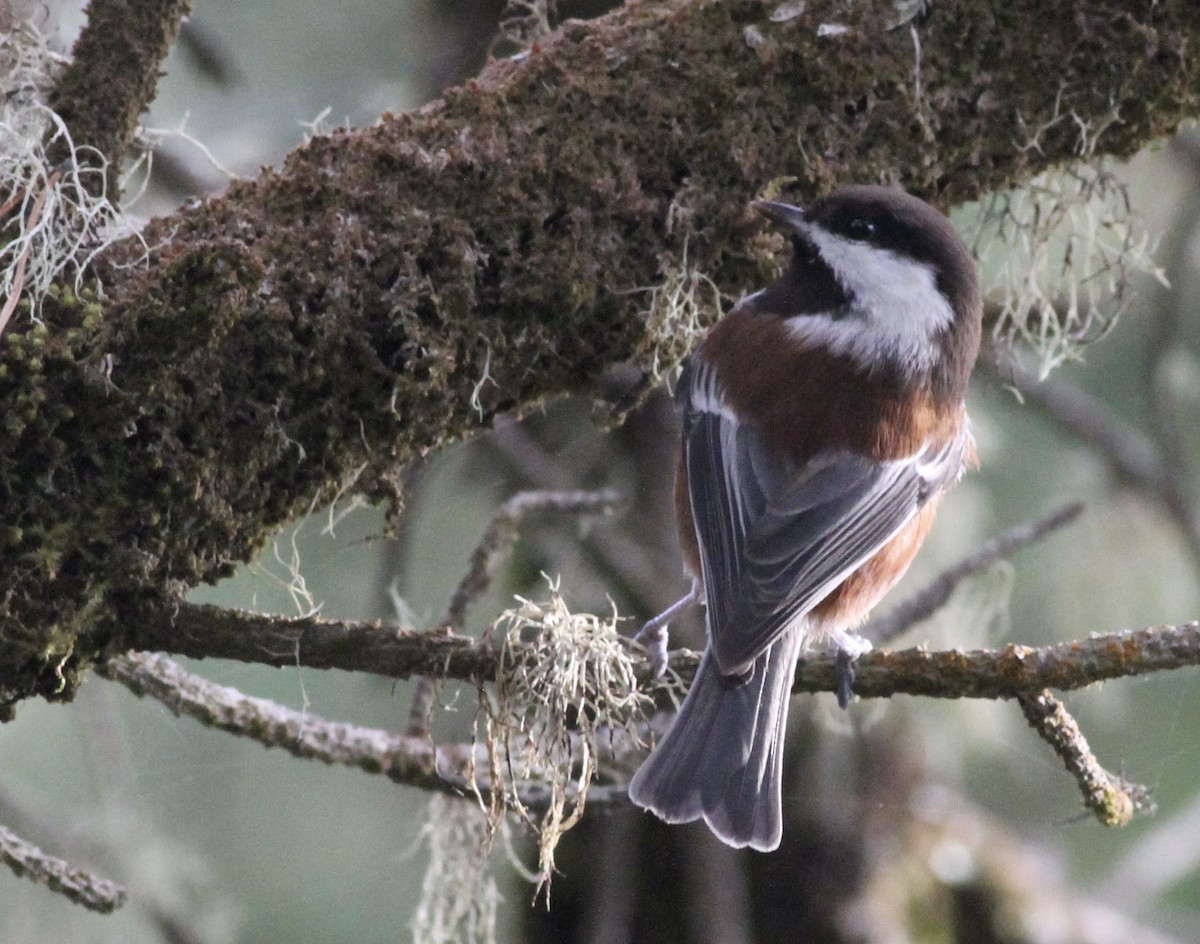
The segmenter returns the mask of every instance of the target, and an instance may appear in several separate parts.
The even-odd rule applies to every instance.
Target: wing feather
[[[741,675],[785,629],[813,608],[912,519],[930,497],[961,475],[969,433],[964,429],[951,444],[925,446],[909,456],[883,463],[845,450],[820,453],[798,469],[770,452],[753,426],[739,421],[724,401],[715,372],[702,362],[693,361],[681,379],[680,394],[685,406],[684,447],[693,517],[700,546],[712,652],[723,675]]]

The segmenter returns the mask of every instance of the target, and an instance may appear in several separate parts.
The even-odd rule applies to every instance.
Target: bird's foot
[[[859,657],[873,649],[871,641],[855,633],[847,632],[837,636],[835,640],[838,646],[835,665],[835,690],[839,707],[846,710],[853,699],[853,685],[855,678],[855,663]]]
[[[668,661],[667,651],[669,623],[686,607],[696,601],[698,594],[697,584],[693,583],[692,589],[682,598],[670,606],[664,611],[647,622],[633,639],[645,650],[651,669],[651,675],[653,679],[661,678],[665,672]]]

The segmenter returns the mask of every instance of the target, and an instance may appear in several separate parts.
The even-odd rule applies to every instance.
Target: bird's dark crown
[[[927,203],[902,191],[880,186],[858,185],[840,189],[816,201],[802,214],[807,222],[843,238],[863,242],[931,266],[937,274],[937,285],[960,317],[979,305],[979,287],[977,269],[971,254],[947,218]]]
[[[764,201],[755,206],[789,233],[795,246],[791,265],[782,278],[757,296],[753,309],[786,317],[810,314],[838,318],[869,302],[867,297],[856,297],[851,286],[858,281],[859,266],[869,267],[870,255],[852,254],[857,260],[853,272],[836,272],[836,265],[846,265],[846,253],[824,254],[815,243],[819,242],[832,251],[820,232],[930,268],[936,288],[953,312],[953,321],[929,339],[942,351],[929,382],[943,394],[960,397],[978,349],[982,306],[976,262],[946,217],[930,205],[904,192],[880,186],[849,186],[824,196],[804,210],[781,203]]]

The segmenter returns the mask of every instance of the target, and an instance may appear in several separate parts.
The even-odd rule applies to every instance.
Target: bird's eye
[[[876,225],[871,221],[864,218],[852,218],[846,226],[846,233],[851,239],[863,241],[867,240],[873,237],[876,231]]]

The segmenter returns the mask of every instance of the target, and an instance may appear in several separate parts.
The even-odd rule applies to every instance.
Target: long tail
[[[670,730],[631,780],[628,793],[633,802],[672,824],[704,819],[713,832],[728,845],[770,851],[778,847],[782,834],[782,754],[791,685],[803,640],[801,631],[786,632],[754,662],[752,676],[747,680],[722,676],[707,650],[689,692]]]

